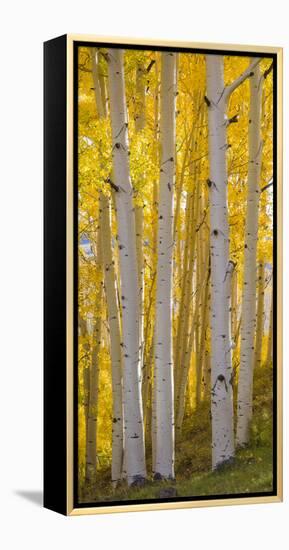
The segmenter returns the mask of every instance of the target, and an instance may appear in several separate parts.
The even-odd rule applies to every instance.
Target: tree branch
[[[233,83],[226,87],[224,94],[226,102],[230,97],[231,95],[245,80],[253,75],[253,71],[256,66],[260,63],[261,59],[262,58],[255,58],[254,60],[248,67]]]
[[[273,185],[273,178],[270,182],[263,187],[261,188],[260,193],[264,192],[266,190]]]
[[[273,69],[274,64],[272,61],[272,63],[268,69],[264,71],[263,78],[266,79],[267,77]]]

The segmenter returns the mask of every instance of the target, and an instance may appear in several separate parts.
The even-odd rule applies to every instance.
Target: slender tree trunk
[[[97,48],[92,47],[94,48],[90,48],[90,52],[92,61],[92,73],[94,90],[95,100],[96,105],[99,118],[104,118],[106,115],[106,106],[105,99],[103,96],[103,90],[101,86],[99,76],[98,53]]]
[[[210,292],[208,295],[207,317],[206,322],[205,343],[204,345],[205,349],[204,368],[204,398],[207,400],[210,396],[210,389],[211,383],[210,385],[211,375],[211,354],[210,356],[211,345],[209,321],[210,319]]]
[[[183,357],[186,351],[190,303],[191,299],[192,278],[194,261],[195,247],[195,225],[193,221],[194,216],[195,192],[187,194],[186,202],[185,223],[185,230],[186,238],[183,257],[183,262],[182,277],[180,282],[181,292],[177,329],[175,344],[174,369],[175,375],[175,386],[176,398],[175,409],[178,410],[179,396],[178,388],[179,389],[182,372]],[[193,238],[190,238],[191,234]]]
[[[205,392],[205,385],[206,379],[205,381],[206,371],[205,367],[206,339],[206,335],[208,315],[209,288],[210,274],[210,270],[208,270],[207,275],[207,281],[204,288],[203,293],[202,316],[201,320],[200,341],[199,359],[200,363],[200,381],[201,387],[199,396],[197,396],[197,402],[201,400],[202,398],[201,390],[203,389],[203,395]]]
[[[237,329],[237,316],[238,310],[237,312],[238,306],[238,281],[237,272],[238,271],[234,270],[232,275],[232,279],[231,300],[231,331],[233,339],[236,333]]]
[[[198,258],[198,262],[196,268],[197,287],[200,293],[199,304],[197,315],[196,332],[196,355],[195,353],[196,361],[196,404],[197,408],[201,404],[202,390],[202,367],[203,357],[202,353],[204,342],[205,329],[204,325],[204,321],[206,314],[205,309],[206,305],[205,296],[207,285],[204,283],[206,279],[205,275],[207,263],[207,258],[204,258],[202,228],[198,232],[197,244]],[[199,200],[199,224],[202,214],[202,198],[200,195]]]
[[[101,193],[100,196],[100,219],[102,242],[105,289],[108,317],[110,341],[113,408],[112,443],[112,465],[111,467],[112,481],[115,485],[121,479],[123,451],[123,422],[122,399],[122,369],[121,346],[120,324],[117,297],[116,280],[111,245],[111,238],[110,206],[108,198]]]
[[[196,295],[196,299],[194,311],[193,316],[191,322],[191,329],[189,337],[183,364],[182,365],[182,375],[180,379],[179,395],[179,399],[177,412],[176,419],[176,424],[177,434],[179,435],[181,430],[184,416],[185,409],[186,395],[186,390],[188,381],[189,371],[191,363],[192,354],[194,343],[196,336],[196,324],[198,321],[198,313],[203,286],[202,284],[202,288],[198,288]]]
[[[120,262],[121,296],[122,309],[123,345],[123,398],[126,473],[128,485],[141,483],[146,476],[141,383],[140,349],[139,332],[139,302],[135,220],[132,197],[133,191],[130,178],[129,163],[129,148],[123,61],[123,49],[108,49],[108,65],[110,110],[112,133],[113,161],[115,184],[118,190],[115,194],[117,223],[118,227],[118,243]]]
[[[93,330],[90,328],[91,323],[88,324],[88,333],[92,333],[92,346],[90,370],[89,381],[89,397],[88,404],[87,427],[86,450],[86,470],[85,479],[91,487],[96,482],[97,459],[97,433],[98,411],[99,372],[98,361],[98,356],[101,345],[101,328],[102,322],[100,312],[100,305],[102,300],[103,288],[103,283],[101,280],[98,284],[95,308],[96,313],[95,317]],[[100,271],[102,268],[101,231],[100,227],[97,236],[97,250],[96,259],[97,267]]]
[[[161,126],[160,130],[161,154],[159,203],[157,279],[156,300],[155,347],[155,367],[154,380],[155,402],[155,429],[156,433],[155,448],[155,476],[167,479],[174,478],[174,409],[173,376],[172,335],[172,282],[173,226],[173,204],[175,161],[175,107],[176,85],[176,54],[169,52],[162,52],[161,84]]]
[[[143,242],[144,218],[143,205],[136,204],[135,209],[136,237],[136,245],[138,274],[139,296],[139,328],[140,336],[141,358],[142,378],[145,378],[147,373],[145,372],[143,363],[144,359],[144,298],[144,265]],[[137,104],[135,118],[135,126],[136,132],[140,132],[144,129],[146,120],[145,113],[145,93],[144,66],[138,63],[136,77],[136,86]],[[145,174],[143,174],[142,179],[139,183],[143,186]]]
[[[90,389],[89,394],[87,425],[86,454],[86,481],[91,485],[95,484],[97,465],[97,433],[98,411],[98,386],[99,378],[98,357],[101,341],[101,318],[97,317],[93,334],[93,345],[92,349],[89,382]]]
[[[104,276],[108,317],[110,343],[113,408],[112,443],[112,454],[111,475],[113,484],[116,485],[121,478],[123,463],[123,456],[124,452],[123,445],[122,374],[122,360],[121,345],[120,324],[117,293],[115,268],[112,253],[112,243],[110,209],[110,204],[108,198],[100,191],[100,206],[99,223],[101,230],[101,241],[104,269]],[[105,88],[102,75],[100,75],[98,61],[98,56],[96,48],[91,48],[92,65],[92,69],[94,89],[97,111],[100,119],[107,117],[107,105],[105,95]]]
[[[264,286],[265,282],[264,277],[265,270],[264,269],[264,262],[261,260],[259,264],[258,279],[258,293],[257,304],[256,327],[255,354],[255,368],[261,366],[262,358],[262,347],[264,327],[264,299],[265,291]]]
[[[260,191],[259,181],[260,177],[262,147],[261,136],[261,110],[262,86],[259,66],[257,66],[250,80],[250,102],[249,125],[249,160],[247,194],[247,208],[245,234],[244,267],[243,288],[242,293],[241,336],[240,366],[238,388],[238,412],[236,442],[240,446],[247,444],[249,439],[249,426],[252,415],[252,403],[254,356],[254,343],[256,323],[256,265],[258,230],[258,215]]]
[[[231,381],[232,377],[230,324],[230,290],[231,278],[227,273],[229,262],[229,237],[227,195],[227,183],[226,150],[227,146],[225,117],[226,111],[226,104],[224,93],[223,57],[215,55],[206,55],[207,71],[207,91],[209,130],[209,150],[210,174],[208,183],[210,190],[210,227],[211,273],[211,339],[212,345],[211,396],[212,432],[212,469],[214,469],[234,456],[233,401],[233,395]]]
[[[159,115],[160,107],[159,109],[160,99],[160,75],[159,64],[160,54],[156,53],[155,62],[155,73],[156,83],[154,93],[154,159],[156,166],[159,164],[160,153],[159,134]],[[152,471],[155,472],[156,456],[156,420],[154,374],[155,365],[154,360],[155,352],[153,355],[153,363],[151,366],[151,414],[150,413],[151,427],[152,455]],[[153,203],[154,209],[152,217],[153,235],[152,242],[153,250],[152,261],[155,269],[153,276],[156,276],[156,269],[157,241],[158,215],[159,191],[159,187],[157,178],[154,178],[153,185]],[[152,320],[152,332],[155,333],[155,315]],[[154,335],[151,342],[155,350],[155,348]],[[154,305],[155,303],[155,292],[154,294]]]
[[[84,341],[83,347],[85,354],[83,372],[83,385],[84,397],[83,401],[85,420],[85,440],[87,440],[87,431],[88,413],[89,391],[89,376],[90,370],[88,366],[87,367],[90,356],[90,346],[88,338],[87,322],[82,318],[79,317],[79,327],[80,333]]]
[[[267,351],[266,364],[269,365],[271,364],[272,360],[273,337],[273,281],[272,279],[271,295],[270,316],[269,325],[268,340],[267,347]]]

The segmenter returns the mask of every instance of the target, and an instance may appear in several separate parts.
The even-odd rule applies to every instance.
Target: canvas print
[[[95,44],[82,43],[76,47],[75,112],[77,157],[76,176],[77,349],[75,413],[75,482],[76,500],[79,505],[91,505],[273,494],[276,481],[275,462],[276,414],[274,342],[275,221],[275,138],[276,58],[271,54],[242,53]]]

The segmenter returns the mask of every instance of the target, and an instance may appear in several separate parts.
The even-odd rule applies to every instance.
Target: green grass
[[[171,492],[171,496],[186,497],[197,497],[197,496],[268,492],[272,491],[272,459],[272,369],[268,367],[261,367],[255,372],[254,387],[254,407],[250,441],[249,446],[237,451],[234,461],[213,472],[211,470],[211,437],[209,403],[203,403],[199,409],[192,414],[186,416],[181,436],[176,446],[176,482],[156,482],[149,479],[143,487],[137,488],[128,488],[124,482],[114,490],[109,481],[110,471],[106,469],[98,472],[96,487],[81,488],[81,501],[86,502],[101,501],[105,502],[112,501],[158,499]],[[151,463],[148,459],[148,470]]]

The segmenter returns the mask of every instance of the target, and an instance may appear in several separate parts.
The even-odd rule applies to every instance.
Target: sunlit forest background
[[[164,161],[165,133],[171,130],[162,120],[170,106],[170,86],[166,87],[164,52],[145,50],[124,50],[120,60],[124,86],[123,90],[110,77],[109,66],[113,49],[80,47],[78,54],[78,301],[79,305],[78,366],[78,480],[79,500],[83,502],[110,501],[272,491],[272,447],[273,408],[272,403],[273,374],[272,363],[273,315],[272,291],[273,279],[273,82],[272,58],[263,58],[258,62],[257,105],[254,116],[260,116],[256,203],[251,225],[256,231],[255,277],[250,299],[254,309],[254,323],[247,328],[254,335],[247,366],[252,372],[252,412],[248,414],[248,433],[243,437],[237,434],[239,418],[241,348],[246,339],[244,292],[248,283],[244,278],[248,215],[248,175],[250,168],[250,113],[254,112],[251,83],[255,69],[249,72],[230,94],[224,108],[223,121],[227,144],[222,144],[227,174],[224,205],[228,223],[228,235],[221,235],[228,244],[229,262],[219,281],[226,285],[229,303],[227,335],[230,373],[217,374],[213,345],[216,338],[211,319],[220,313],[212,311],[212,294],[217,285],[218,267],[214,264],[212,244],[217,231],[212,225],[212,209],[219,192],[217,179],[213,175],[210,134],[210,118],[219,105],[208,92],[208,55],[178,52],[173,58],[175,127],[171,131],[175,154]],[[138,290],[136,303],[139,357],[136,361],[137,375],[131,387],[138,385],[134,396],[128,392],[124,398],[124,382],[129,387],[125,343],[126,303],[123,288],[125,273],[123,269],[121,235],[135,227],[130,246],[135,251],[128,277],[137,276]],[[161,265],[161,223],[160,198],[166,162],[173,164],[173,176],[167,185],[171,194],[171,268],[168,310],[172,319],[162,317],[157,297],[161,269],[170,269]],[[234,430],[230,454],[222,460],[214,458],[214,433],[223,414],[214,409],[216,390],[233,404],[230,420]],[[242,76],[255,59],[244,56],[216,56],[223,66],[224,85],[228,87]],[[171,379],[165,390],[166,401],[158,403],[158,384],[169,382],[156,364],[162,330],[166,331],[172,358],[169,367]],[[128,410],[138,410],[142,432],[136,431],[135,439],[143,439],[135,453],[142,465],[142,473],[134,467],[125,433]],[[124,165],[130,176],[132,209],[122,216],[121,199],[128,191],[117,170],[117,162]],[[118,128],[124,142],[114,130],[114,113],[118,107],[113,93],[121,93],[126,112],[118,116],[126,121]],[[158,430],[158,414],[165,418],[168,410],[169,436]],[[166,473],[166,457],[161,458],[161,447],[170,449],[170,473]],[[134,399],[135,409],[126,408],[129,399]],[[132,214],[134,225],[126,225]]]

